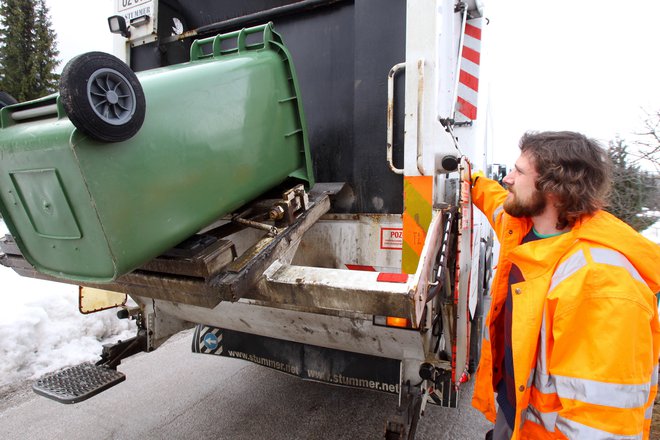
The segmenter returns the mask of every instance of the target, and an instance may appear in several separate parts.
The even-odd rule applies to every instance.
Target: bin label
[[[380,249],[393,250],[402,250],[403,238],[403,228],[398,228],[382,227],[380,233]]]

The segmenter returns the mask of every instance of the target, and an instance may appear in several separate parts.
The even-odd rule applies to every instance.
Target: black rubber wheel
[[[138,132],[144,121],[146,105],[143,90],[134,72],[118,58],[104,52],[88,52],[71,59],[64,68],[60,80],[60,96],[65,112],[76,128],[94,139],[106,142],[119,142],[129,139]]]
[[[13,96],[6,92],[2,91],[0,91],[0,109],[6,107],[4,106],[12,105],[18,103],[18,102]]]

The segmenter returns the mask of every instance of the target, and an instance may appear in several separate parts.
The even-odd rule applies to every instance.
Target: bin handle
[[[190,60],[193,61],[235,53],[242,53],[248,50],[268,48],[269,44],[273,39],[273,23],[271,22],[265,24],[223,34],[219,34],[215,36],[196,40],[192,43],[190,51]],[[248,45],[246,41],[247,35],[260,32],[263,32],[263,42],[259,44]],[[222,50],[222,41],[236,38],[237,44],[235,48],[227,49]],[[205,54],[203,49],[210,44],[212,49],[212,54]]]
[[[387,159],[389,167],[395,174],[404,174],[404,169],[396,168],[393,163],[393,129],[394,107],[394,79],[397,73],[401,70],[405,70],[405,62],[399,63],[393,66],[388,75],[388,85],[387,118]]]
[[[422,134],[423,126],[422,122],[423,112],[424,88],[424,75],[425,59],[419,59],[417,64],[418,72],[417,105],[417,167],[419,172],[422,176],[426,175],[423,164],[423,143]]]

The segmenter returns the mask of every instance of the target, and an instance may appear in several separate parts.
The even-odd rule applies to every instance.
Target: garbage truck
[[[104,347],[99,362],[79,365],[42,377],[32,387],[38,394],[65,403],[77,403],[125,380],[119,363],[135,353],[153,351],[174,334],[193,327],[193,352],[240,359],[308,380],[398,394],[398,406],[382,421],[386,439],[412,439],[427,404],[456,407],[462,388],[478,365],[483,315],[487,308],[493,240],[487,220],[472,208],[467,189],[472,171],[490,169],[488,106],[480,79],[482,38],[488,26],[482,1],[418,0],[243,0],[116,0],[116,14],[107,19],[116,54],[92,52],[74,57],[64,68],[58,93],[33,101],[7,104],[0,111],[0,211],[10,233],[0,240],[0,263],[23,276],[79,285],[81,312],[119,307],[118,318],[135,320],[136,337]]]

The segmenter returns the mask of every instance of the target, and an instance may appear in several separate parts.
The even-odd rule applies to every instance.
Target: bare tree
[[[659,180],[657,175],[641,169],[636,163],[639,159],[629,160],[628,146],[623,139],[618,138],[610,142],[608,153],[613,165],[613,183],[610,195],[608,211],[612,213],[638,231],[646,229],[658,220],[659,198]]]
[[[638,150],[637,152],[631,152],[630,155],[636,159],[633,161],[641,164],[645,163],[649,164],[655,169],[656,173],[660,173],[660,110],[651,113],[647,112],[641,132],[636,133],[637,138],[634,142]]]

